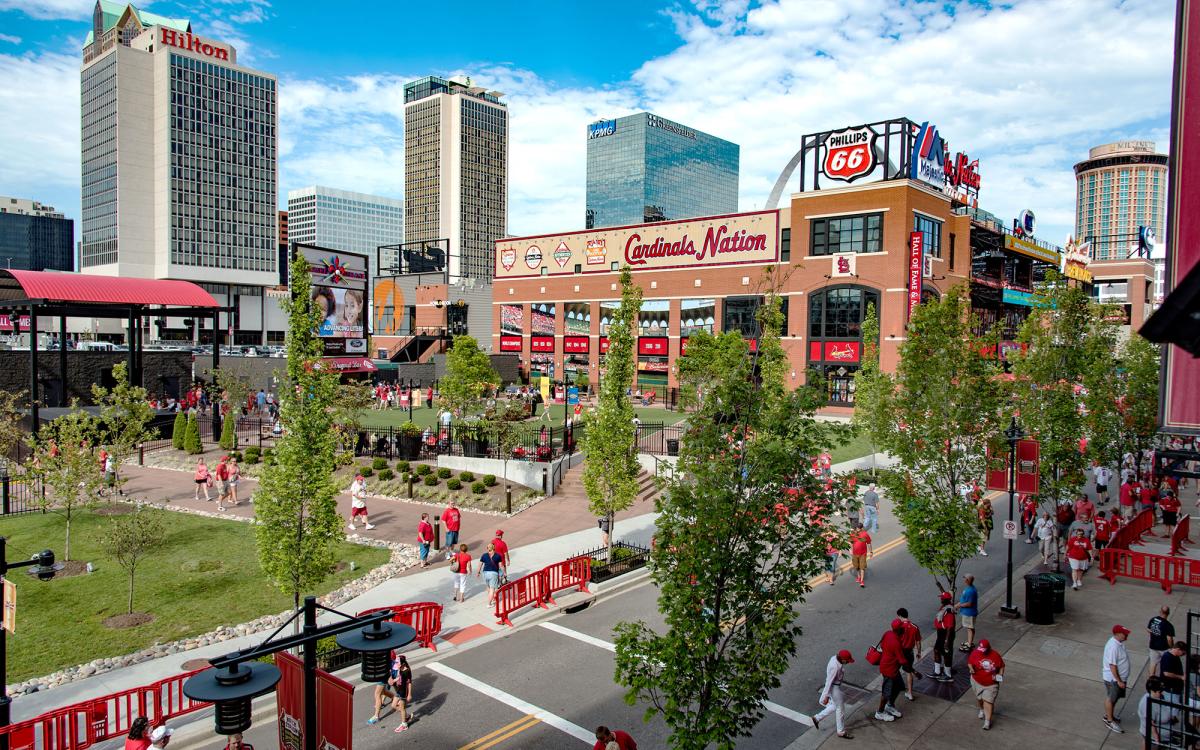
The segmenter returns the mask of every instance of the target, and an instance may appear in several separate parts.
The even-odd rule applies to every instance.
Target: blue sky
[[[138,5],[157,13],[190,18],[197,33],[234,44],[241,62],[280,77],[280,203],[288,190],[315,183],[400,197],[403,185],[402,84],[423,74],[470,74],[475,82],[505,92],[512,120],[509,230],[517,234],[573,229],[582,225],[587,121],[646,109],[741,144],[741,209],[761,207],[779,171],[798,147],[801,134],[898,116],[935,122],[951,145],[981,159],[981,206],[1007,219],[1027,207],[1038,213],[1043,237],[1061,244],[1074,222],[1073,166],[1092,145],[1130,137],[1167,143],[1174,4],[1166,0],[1032,0],[998,4],[880,0],[737,0],[478,3],[389,2],[317,3],[300,0],[160,0]],[[79,46],[88,29],[92,3],[87,0],[0,0],[0,193],[43,200],[79,217]]]

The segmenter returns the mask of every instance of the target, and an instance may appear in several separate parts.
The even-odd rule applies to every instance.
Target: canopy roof
[[[175,307],[216,308],[220,307],[210,294],[198,285],[187,281],[131,278],[10,269],[0,271],[0,307],[6,302],[22,300],[34,300],[47,303],[68,303],[80,305],[156,305]]]

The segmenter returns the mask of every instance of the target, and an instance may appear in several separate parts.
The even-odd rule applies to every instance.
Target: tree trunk
[[[134,569],[131,567],[129,574],[128,608],[128,613],[132,615],[134,604],[134,589],[135,577]]]
[[[63,558],[64,562],[70,561],[70,523],[71,525],[70,511],[68,510],[66,517],[66,529]]]
[[[612,564],[612,553],[615,528],[615,512],[610,509],[607,513],[608,527],[607,542],[608,540],[607,551],[606,553],[608,562]]]

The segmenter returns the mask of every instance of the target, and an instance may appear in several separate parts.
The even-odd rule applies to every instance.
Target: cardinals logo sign
[[[823,173],[829,178],[849,182],[868,175],[875,169],[877,162],[874,148],[876,136],[868,127],[847,129],[830,133],[824,143],[825,153],[822,163]]]
[[[511,269],[515,264],[516,260],[516,251],[512,248],[506,248],[501,253],[500,261],[503,267],[506,271]]]

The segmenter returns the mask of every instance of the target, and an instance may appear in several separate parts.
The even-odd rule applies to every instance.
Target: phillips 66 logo
[[[874,146],[876,136],[868,127],[842,130],[830,133],[825,142],[825,154],[823,162],[823,172],[827,177],[848,182],[870,174],[876,166],[876,158]]]

